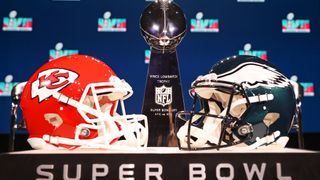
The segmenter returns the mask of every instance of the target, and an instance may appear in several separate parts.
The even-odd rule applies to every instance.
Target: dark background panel
[[[38,67],[49,60],[49,50],[55,48],[56,43],[63,42],[63,50],[72,49],[79,50],[79,54],[87,54],[102,60],[111,66],[119,76],[131,84],[134,90],[134,95],[126,102],[127,112],[132,113],[141,112],[146,77],[148,65],[144,63],[144,51],[149,48],[142,38],[139,28],[139,18],[142,10],[150,3],[142,0],[137,1],[125,0],[118,1],[106,0],[82,0],[78,2],[71,1],[67,2],[44,0],[40,1],[36,0],[25,1],[21,0],[2,0],[0,4],[0,20],[8,16],[11,10],[16,10],[18,13],[17,17],[33,17],[33,32],[5,32],[0,29],[0,82],[4,81],[5,77],[9,74],[14,76],[13,82],[26,81]],[[316,0],[301,1],[297,0],[267,0],[263,3],[239,3],[235,0],[204,0],[200,1],[190,0],[175,0],[185,12],[188,19],[188,28],[190,28],[190,19],[195,17],[198,12],[203,12],[205,19],[219,19],[220,29],[218,33],[192,33],[188,31],[183,41],[178,47],[178,54],[185,101],[187,110],[191,108],[191,101],[187,92],[191,82],[199,75],[208,72],[211,66],[219,60],[227,56],[235,55],[247,43],[252,44],[252,50],[266,50],[268,54],[268,60],[274,64],[288,77],[296,74],[301,82],[313,82],[315,89],[315,97],[305,97],[302,102],[303,110],[302,114],[304,130],[310,133],[320,133],[320,122],[317,115],[320,100],[317,92],[319,72],[319,59],[318,52],[320,48],[319,42],[320,36],[320,1]],[[286,18],[288,12],[293,12],[296,19],[309,19],[311,23],[311,33],[281,33],[281,20]],[[112,13],[111,18],[127,18],[127,32],[97,32],[97,26],[98,18],[102,18],[106,10]],[[0,133],[7,134],[9,129],[10,97],[0,97]]]

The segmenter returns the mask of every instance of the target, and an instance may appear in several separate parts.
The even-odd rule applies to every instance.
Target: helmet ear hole
[[[266,126],[268,127],[274,123],[279,119],[280,115],[281,114],[277,113],[273,112],[274,113],[268,113],[265,117],[263,121]]]

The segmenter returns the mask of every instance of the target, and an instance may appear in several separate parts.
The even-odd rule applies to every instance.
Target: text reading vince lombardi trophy
[[[147,43],[151,46],[151,56],[149,65],[142,112],[148,117],[149,123],[149,146],[176,146],[176,139],[174,136],[174,117],[176,112],[184,110],[184,105],[180,77],[179,66],[177,58],[176,48],[184,36],[186,31],[186,19],[184,14],[180,7],[175,3],[169,0],[157,0],[146,7],[140,18],[140,26],[142,34]]]

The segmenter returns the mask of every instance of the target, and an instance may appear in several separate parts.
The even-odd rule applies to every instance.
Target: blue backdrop
[[[145,62],[145,50],[150,49],[141,36],[139,26],[139,18],[143,10],[150,2],[142,0],[79,0],[64,1],[56,0],[1,0],[0,5],[0,16],[2,23],[0,34],[0,133],[9,133],[10,98],[4,93],[16,82],[26,81],[36,69],[49,60],[51,51],[51,58],[56,58],[55,51],[63,54],[76,53],[91,55],[104,61],[115,70],[119,77],[130,83],[134,90],[134,94],[126,103],[127,111],[131,113],[141,112],[147,70],[148,66]],[[300,82],[305,82],[307,95],[303,100],[303,125],[306,132],[320,132],[320,122],[317,116],[318,107],[320,100],[317,92],[319,72],[320,28],[320,0],[265,0],[265,2],[237,2],[237,0],[204,0],[200,1],[192,0],[175,0],[184,11],[188,20],[188,31],[182,42],[178,47],[178,54],[185,101],[187,109],[191,107],[191,100],[188,95],[187,91],[192,81],[199,75],[208,72],[211,66],[219,60],[225,57],[237,54],[244,49],[249,53],[264,57],[274,64],[289,78],[293,75],[297,75]],[[289,33],[282,33],[282,20],[301,25]],[[208,28],[195,27],[200,31],[208,32],[191,32],[191,19],[197,20],[204,25],[208,23]],[[105,18],[116,25],[110,29],[106,26],[102,26],[98,32],[98,18]],[[214,25],[210,22],[219,23]]]

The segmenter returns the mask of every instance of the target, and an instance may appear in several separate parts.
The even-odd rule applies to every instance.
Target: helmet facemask
[[[245,143],[253,139],[253,128],[251,124],[243,120],[242,117],[248,108],[254,103],[264,102],[273,100],[273,94],[267,94],[252,96],[248,96],[246,93],[244,84],[240,84],[217,80],[216,75],[212,73],[203,77],[199,77],[192,85],[190,92],[193,99],[193,106],[191,112],[178,112],[176,116],[176,130],[180,148],[189,150],[210,149],[218,149],[236,145],[239,146],[247,146]],[[200,104],[200,111],[196,111],[196,104],[199,100]]]
[[[85,90],[79,103],[89,106],[96,111],[88,112],[84,109],[78,108],[78,111],[87,123],[91,123],[98,132],[98,138],[89,141],[94,141],[101,142],[103,148],[110,145],[117,146],[126,146],[139,147],[147,145],[147,138],[148,134],[147,129],[147,121],[145,115],[127,115],[124,104],[124,100],[130,97],[133,93],[131,87],[126,82],[115,77],[111,77],[110,82],[102,83],[89,84]],[[81,141],[80,136],[82,131],[92,128],[92,125],[81,124],[77,127],[76,140]],[[121,112],[117,112],[119,102],[121,108]],[[92,113],[95,118],[90,118],[88,114]],[[84,142],[91,146],[96,146],[88,142]]]
[[[181,149],[195,150],[196,149],[218,149],[224,147],[224,149],[241,150],[250,150],[260,148],[268,148],[277,149],[284,148],[288,140],[287,135],[290,129],[296,108],[296,102],[293,89],[289,80],[270,63],[254,56],[232,56],[221,60],[212,66],[208,74],[199,77],[191,84],[191,95],[194,100],[193,107],[191,112],[178,112],[176,118],[176,131],[179,144]],[[198,98],[201,105],[199,110],[196,111],[196,103]]]
[[[79,101],[77,101],[62,94],[58,93],[54,94],[53,97],[64,103],[75,107],[83,119],[83,123],[77,124],[75,132],[74,139],[59,138],[59,143],[63,144],[65,142],[70,145],[79,146],[89,148],[113,148],[122,149],[124,145],[126,148],[131,147],[142,147],[147,145],[148,135],[148,130],[147,117],[144,115],[127,115],[124,104],[124,100],[130,97],[133,92],[130,85],[125,81],[113,76],[109,80],[109,82],[93,83],[87,85]],[[118,103],[120,104],[121,112],[117,112]]]

